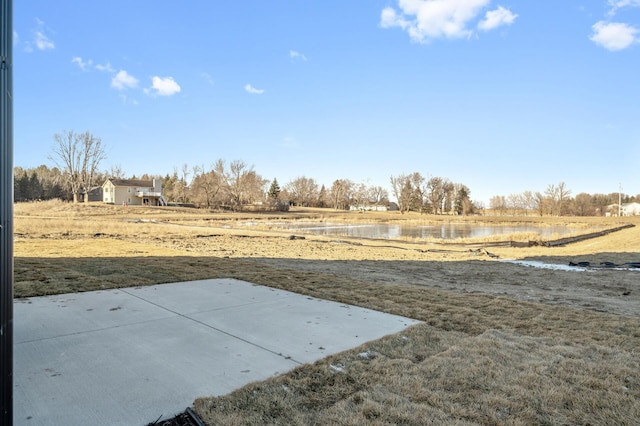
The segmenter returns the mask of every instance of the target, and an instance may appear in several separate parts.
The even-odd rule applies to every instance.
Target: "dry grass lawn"
[[[262,382],[251,384],[228,395],[198,398],[193,405],[207,425],[304,424],[497,425],[554,424],[633,425],[640,419],[640,272],[627,270],[561,271],[504,263],[462,246],[442,246],[430,241],[361,241],[313,237],[290,239],[289,234],[268,228],[272,220],[365,221],[410,221],[424,223],[444,218],[420,215],[340,213],[328,211],[300,211],[283,214],[216,214],[189,210],[90,205],[78,206],[54,202],[15,205],[15,296],[20,297],[221,277],[228,277],[419,319],[425,323]],[[562,247],[487,248],[502,259],[535,260],[566,265],[570,261],[640,262],[640,225],[607,236]],[[614,218],[512,218],[516,221],[572,223],[577,232],[588,232],[591,226],[616,226],[622,223]],[[455,218],[455,220],[501,221],[505,218]],[[243,227],[246,221],[257,222],[259,226]]]

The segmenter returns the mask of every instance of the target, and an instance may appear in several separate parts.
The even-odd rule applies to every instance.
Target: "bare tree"
[[[356,185],[355,185],[354,189],[352,193],[352,201],[355,206],[360,209],[368,205],[369,203],[368,189],[365,183],[361,183]]]
[[[388,200],[389,196],[387,190],[380,186],[373,186],[369,188],[369,202],[374,205],[379,205],[388,204]]]
[[[455,186],[449,179],[445,178],[443,180],[444,206],[444,212],[449,213],[453,210],[455,199]]]
[[[189,166],[185,162],[182,167],[180,181],[179,179],[180,184],[179,186],[181,202],[185,203],[189,202],[189,192],[190,188],[188,179],[190,174]]]
[[[165,189],[165,195],[170,200],[176,201],[180,203],[186,203],[190,201],[190,189],[188,179],[190,172],[187,164],[183,164],[182,169],[179,174],[177,167],[174,167],[174,171],[172,176],[167,176],[164,181]]]
[[[410,203],[410,208],[415,211],[416,210],[423,214],[425,203],[426,186],[425,188],[425,179],[419,172],[415,172],[408,176],[411,184],[412,192]]]
[[[557,205],[558,191],[554,184],[549,184],[545,191],[545,195],[550,214],[557,215]]]
[[[88,192],[92,189],[96,173],[97,174],[99,163],[106,158],[106,154],[105,149],[100,138],[93,135],[88,131],[81,133],[76,133],[72,130],[62,132],[54,135],[55,144],[51,153],[48,158],[54,162],[58,168],[62,170],[63,179],[65,184],[72,193],[74,203],[78,202],[80,193],[84,194],[85,202],[88,202]]]
[[[490,206],[490,208],[494,211],[494,215],[495,215],[497,211],[500,215],[503,215],[507,208],[507,202],[505,197],[503,196],[492,196],[489,202]]]
[[[507,200],[507,208],[511,209],[513,217],[514,216],[516,216],[518,211],[519,211],[524,208],[523,207],[522,197],[520,193],[513,193],[508,196],[506,202]]]
[[[266,196],[266,185],[268,184],[268,180],[264,179],[253,170],[249,170],[242,178],[243,194],[243,203],[252,204],[263,201]]]
[[[243,203],[245,189],[243,179],[245,174],[253,169],[241,160],[235,160],[230,163],[228,171],[225,171],[224,175],[226,183],[226,188],[229,198],[229,200],[234,208],[239,208]]]
[[[115,165],[112,165],[107,173],[108,177],[115,179],[124,179],[126,178],[126,174],[119,163]]]
[[[191,188],[195,202],[200,205],[204,205],[208,208],[214,207],[217,201],[219,201],[223,191],[225,182],[224,179],[224,162],[220,159],[216,163],[211,165],[208,169],[203,166],[198,166],[194,167],[194,178],[191,184]]]
[[[234,160],[229,165],[228,169],[224,169],[224,164],[221,160],[216,167],[216,171],[223,169],[222,175],[224,183],[225,200],[230,203],[233,209],[239,209],[245,204],[263,200],[266,195],[266,186],[269,181],[264,179],[254,171],[253,166],[248,166],[243,160]]]
[[[314,179],[303,176],[294,179],[286,184],[285,188],[292,198],[292,200],[296,205],[308,207],[315,203],[317,201],[319,193],[318,185]]]
[[[349,206],[349,202],[354,185],[353,182],[347,179],[338,179],[333,182],[330,192],[330,198],[334,209],[347,209]]]
[[[605,215],[607,210],[607,206],[614,203],[610,195],[598,193],[592,195],[592,199],[591,201],[595,211],[595,215],[601,216]]]
[[[528,190],[522,193],[522,198],[526,212],[527,216],[529,213],[529,211],[536,211],[537,209],[537,203],[536,198],[533,192]]]
[[[552,215],[560,216],[563,214],[566,203],[569,199],[571,192],[566,186],[565,182],[560,182],[557,186],[550,184],[545,191],[545,195],[546,195],[549,202],[550,207]]]
[[[536,209],[539,215],[539,216],[543,216],[545,209],[545,195],[538,191],[533,194],[535,206],[535,211]]]
[[[443,203],[447,194],[450,182],[446,179],[439,177],[431,177],[427,183],[427,196],[431,204],[434,214],[442,213],[444,207]]]
[[[592,203],[592,196],[586,193],[580,193],[575,196],[575,200],[574,207],[576,216],[591,216],[595,215],[595,210]]]
[[[565,182],[560,182],[557,187],[558,203],[558,214],[563,215],[567,207],[567,204],[570,200],[571,193],[572,191],[567,188]]]
[[[392,176],[390,178],[392,189],[393,194],[396,198],[399,210],[403,214],[409,210],[411,206],[411,202],[413,194],[413,188],[411,182],[411,176],[403,174],[396,177]]]

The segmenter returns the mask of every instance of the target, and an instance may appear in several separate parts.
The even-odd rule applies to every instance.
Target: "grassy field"
[[[202,397],[193,406],[207,425],[304,424],[370,425],[477,424],[517,425],[523,424],[638,424],[640,412],[640,273],[636,271],[595,271],[589,274],[529,268],[497,262],[483,251],[471,251],[461,246],[444,247],[432,241],[354,241],[307,236],[303,239],[290,239],[288,233],[270,229],[266,221],[285,220],[365,222],[406,221],[429,224],[443,217],[387,213],[346,213],[311,209],[277,214],[216,214],[190,210],[71,204],[55,202],[15,205],[15,297],[21,297],[221,277],[228,277],[423,320],[422,324],[393,335],[219,397]],[[640,260],[640,225],[605,236],[564,247],[489,248],[499,258],[522,259],[565,264],[570,260],[629,262]],[[455,217],[456,221],[559,223],[572,225],[578,234],[596,226],[617,226],[623,223],[640,224],[639,218],[613,218]],[[264,222],[264,226],[242,227],[245,221]]]

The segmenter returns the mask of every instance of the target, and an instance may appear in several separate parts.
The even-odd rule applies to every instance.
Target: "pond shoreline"
[[[270,231],[298,233],[315,237],[350,238],[371,241],[388,241],[458,245],[478,247],[490,246],[509,247],[525,247],[536,245],[554,246],[604,235],[633,225],[625,225],[602,230],[602,226],[594,226],[590,229],[582,229],[581,231],[592,231],[587,233],[579,233],[569,225],[557,225],[548,227],[529,225],[477,224],[443,223],[439,225],[402,225],[390,223],[356,223],[326,222],[252,221],[238,224],[237,228],[252,229],[266,229]]]

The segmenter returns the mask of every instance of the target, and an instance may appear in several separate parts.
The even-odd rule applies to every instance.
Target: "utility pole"
[[[12,0],[0,0],[0,425],[13,425],[13,270],[13,81],[12,77],[13,41]]]
[[[621,215],[621,205],[622,197],[621,199],[622,187],[620,182],[619,185],[619,194],[618,211],[618,217],[622,216]]]

